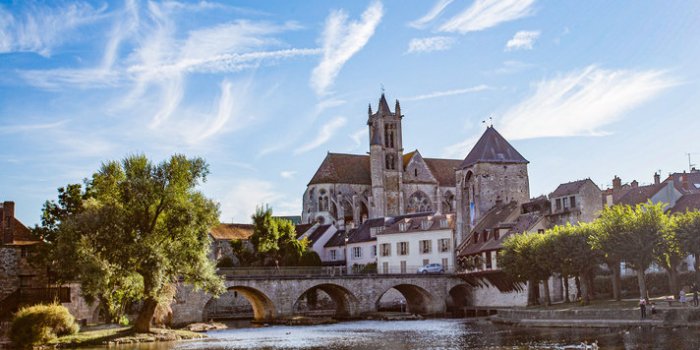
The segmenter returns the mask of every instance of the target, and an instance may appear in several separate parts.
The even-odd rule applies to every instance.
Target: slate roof
[[[253,224],[237,224],[231,223],[227,224],[225,223],[214,227],[210,233],[212,237],[216,240],[229,240],[248,239],[253,233]]]
[[[477,163],[483,162],[494,163],[529,163],[510,143],[491,126],[485,131],[461,164],[460,168],[465,168]]]
[[[385,222],[385,218],[375,218],[366,220],[360,225],[355,229],[350,231],[348,242],[348,244],[366,242],[376,240],[376,237],[372,237],[370,233],[370,229],[377,227],[384,226]]]
[[[307,224],[299,224],[295,225],[295,230],[297,238],[298,238],[308,231],[311,228],[315,225],[314,223],[311,223]]]
[[[519,210],[519,205],[515,202],[511,202],[507,204],[500,204],[495,206],[490,210],[486,214],[477,224],[470,233],[459,246],[458,251],[459,251],[458,256],[470,255],[478,252],[483,251],[488,241],[484,241],[481,237],[482,232],[491,230],[498,227],[512,228],[515,224],[506,222],[507,218],[511,216],[515,210]],[[475,244],[472,238],[474,233],[478,233],[480,235],[478,240]],[[490,231],[488,236],[491,236]]]
[[[332,247],[341,247],[345,245],[345,241],[344,241],[346,233],[346,231],[344,230],[339,230],[326,242],[327,243],[323,246],[327,248]]]
[[[309,240],[311,245],[312,246],[328,231],[332,225],[330,224],[326,224],[328,225],[321,225],[316,228],[308,237]]]
[[[578,193],[585,183],[589,181],[592,182],[592,180],[588,179],[582,179],[584,180],[579,180],[571,182],[560,184],[549,196],[549,198],[561,197]]]
[[[382,94],[379,101],[378,108],[378,112],[382,112],[391,113],[384,93],[382,93]]]
[[[669,211],[669,212],[673,214],[678,213],[684,213],[687,211],[700,210],[700,193],[689,194],[683,195]]]
[[[663,183],[673,182],[674,186],[677,190],[683,194],[694,193],[700,193],[700,171],[695,170],[688,173],[674,173],[669,176]]]
[[[310,181],[308,185],[327,183],[341,183],[365,185],[371,185],[370,161],[368,155],[359,155],[332,153],[328,153],[326,157]]]
[[[436,230],[449,230],[454,228],[454,214],[442,215],[435,215],[432,213],[416,213],[411,216],[394,219],[390,222],[386,224],[386,228],[378,235],[414,232],[418,232]],[[422,227],[422,222],[426,220],[431,220],[431,226],[424,230]],[[446,217],[448,221],[448,227],[444,228],[440,226],[440,221]],[[404,222],[408,224],[408,226],[405,231],[401,231],[399,225]]]
[[[639,204],[647,202],[651,197],[667,185],[664,183],[654,185],[650,185],[634,187],[631,188],[614,203],[615,204],[629,205],[633,206]]]

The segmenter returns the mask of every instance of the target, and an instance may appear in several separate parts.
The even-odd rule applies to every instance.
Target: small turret
[[[371,104],[372,103],[368,104],[368,116],[371,116],[373,114],[372,111]]]
[[[401,113],[400,104],[398,98],[395,103],[395,115],[400,118],[402,116]]]

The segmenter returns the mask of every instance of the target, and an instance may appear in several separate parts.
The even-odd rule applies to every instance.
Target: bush
[[[11,339],[17,346],[29,346],[37,344],[43,344],[55,339],[59,336],[74,334],[79,331],[79,327],[74,318],[66,308],[59,304],[55,303],[47,305],[42,304],[21,308],[15,315],[11,325],[10,334]]]
[[[646,273],[645,280],[650,296],[669,295],[671,294],[669,286],[668,275],[665,273]],[[629,275],[621,278],[621,282],[622,297],[637,297],[639,293],[637,275]],[[611,276],[596,276],[594,282],[596,292],[608,296],[612,295],[611,281],[610,280]],[[680,272],[678,276],[679,287],[689,286],[693,284],[694,280],[694,272],[690,271]]]

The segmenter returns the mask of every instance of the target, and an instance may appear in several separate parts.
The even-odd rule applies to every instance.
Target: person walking
[[[645,319],[646,317],[646,301],[644,298],[640,298],[639,303],[640,311],[641,315],[641,319]]]

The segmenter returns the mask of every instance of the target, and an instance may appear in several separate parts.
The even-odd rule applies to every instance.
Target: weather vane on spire
[[[488,120],[490,125],[486,126],[489,127],[493,127],[493,118],[492,116],[493,115],[489,116]],[[486,125],[487,120],[482,120],[482,124]]]
[[[383,83],[380,83],[380,89],[382,94],[383,94],[385,93],[385,89]]]

